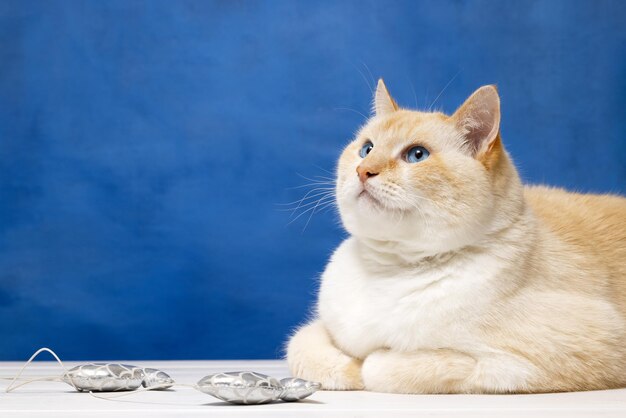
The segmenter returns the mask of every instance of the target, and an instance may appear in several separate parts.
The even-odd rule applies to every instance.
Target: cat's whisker
[[[303,209],[311,206],[319,202],[320,199],[325,199],[331,196],[334,200],[334,195],[330,193],[324,193],[326,194],[321,194],[316,196],[322,196],[317,199],[310,201],[295,208],[291,209],[282,209],[285,211],[291,211],[293,216],[299,209]]]
[[[317,174],[314,178],[322,180],[328,181],[335,182],[335,179],[330,177],[318,175]]]
[[[291,210],[291,213],[289,217],[290,219],[295,215],[297,214],[299,210],[304,210],[311,207],[311,206],[315,205],[321,201],[319,200],[326,200],[330,199],[334,200],[334,195],[324,195],[319,198],[319,199],[306,203],[306,204]]]
[[[290,212],[294,213],[301,209],[307,208],[316,202],[323,197],[332,196],[331,194],[321,194],[316,196],[313,200],[310,200],[305,203],[304,203],[299,206],[288,208],[279,208],[275,210],[277,210],[283,212]]]
[[[321,176],[316,176],[312,179],[299,173],[296,173],[298,176],[308,181],[315,182],[320,182],[320,179],[328,180],[330,182],[334,183],[335,181],[335,179],[327,177]],[[317,179],[315,178],[316,177],[317,177]]]
[[[362,60],[360,60],[360,62],[363,66],[369,75],[373,86],[376,86],[377,81],[370,70],[369,66]],[[371,89],[371,93],[374,93],[373,88],[369,88]],[[368,84],[369,86],[369,83]]]
[[[334,188],[325,188],[319,187],[311,190],[306,193],[302,198],[292,202],[286,203],[276,203],[276,205],[281,206],[288,206],[295,205],[318,195],[318,191],[320,193],[334,193]],[[312,196],[311,197],[311,193],[316,193]]]
[[[331,176],[335,176],[336,175],[335,173],[325,169],[317,165],[314,165],[314,167],[315,167],[331,175]],[[328,178],[334,181],[334,177],[332,178]]]
[[[321,213],[329,209],[330,208],[336,208],[335,201],[328,201],[319,207],[315,212],[317,213]]]
[[[331,177],[319,175],[312,176],[312,178],[309,178],[298,173],[296,174],[299,176],[305,179],[315,181],[329,181],[334,183],[335,182],[335,178],[333,177]]]
[[[287,225],[290,225],[305,214],[308,213],[316,208],[318,206],[312,206],[314,207],[310,207],[302,212],[288,223]],[[325,196],[320,199],[319,198],[319,202],[329,199],[333,199],[334,202],[333,196]]]
[[[316,187],[316,188],[309,190],[301,199],[297,201],[299,206],[305,201],[321,195],[324,194],[331,193],[335,193],[335,188],[333,187]]]
[[[358,114],[361,115],[364,119],[368,119],[369,117],[358,111],[354,109],[346,107],[336,107],[332,109],[335,110],[344,110],[353,112]]]
[[[304,185],[290,187],[286,190],[291,190],[309,187],[320,186],[334,186],[333,182],[327,181],[321,182],[323,181],[319,181],[317,182],[304,184]]]
[[[436,97],[429,107],[428,106],[428,111],[431,111],[433,106],[445,91],[457,77],[460,73],[461,71],[460,69],[444,87],[441,91]]]
[[[356,65],[351,63],[351,64],[356,71],[361,75],[362,79],[365,83],[370,91],[370,94],[374,95],[374,90],[369,81],[362,72]],[[369,73],[369,70],[361,60],[361,64],[363,64],[367,69]],[[374,85],[376,84],[374,80]]]
[[[324,207],[319,208],[317,212],[320,213],[321,213],[328,210],[329,209],[333,208],[337,210],[338,209],[337,206],[336,201],[331,201],[327,203],[323,206]]]
[[[303,233],[306,229],[313,216],[316,212],[316,210],[319,206],[321,202],[321,198],[319,202],[318,200],[318,204],[314,207],[309,216],[306,223],[305,224],[302,231]],[[334,198],[333,200],[329,202],[325,202],[324,205],[331,204],[334,202]],[[323,204],[322,207],[323,209]]]
[[[335,173],[318,166],[315,167],[319,169],[333,176],[333,177],[322,175],[306,176],[296,172],[298,176],[310,182],[303,185],[292,187],[289,189],[296,189],[312,187],[312,189],[306,192],[302,198],[288,203],[282,203],[277,205],[282,206],[279,210],[291,212],[289,225],[297,220],[304,215],[309,214],[303,230],[304,231],[310,222],[314,214],[334,204],[336,200]]]

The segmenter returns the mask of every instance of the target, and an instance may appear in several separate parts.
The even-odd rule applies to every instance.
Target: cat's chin
[[[374,208],[380,210],[384,210],[386,207],[375,197],[367,190],[363,189],[357,197],[357,201],[359,205],[364,206],[367,208]]]
[[[384,202],[371,191],[364,189],[356,196],[356,203],[357,209],[367,212],[367,213],[372,212],[378,213],[383,212],[391,214],[392,213],[403,213],[405,214],[410,211],[405,208],[396,207],[388,202]]]

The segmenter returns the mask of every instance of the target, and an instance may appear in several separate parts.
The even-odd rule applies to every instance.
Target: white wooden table
[[[258,417],[294,416],[323,417],[385,417],[389,416],[410,417],[552,417],[626,417],[626,389],[576,393],[524,395],[396,395],[366,392],[318,392],[306,401],[295,403],[278,402],[273,404],[249,406],[236,406],[221,402],[190,387],[181,387],[166,391],[144,392],[110,400],[97,399],[86,393],[78,393],[63,382],[37,382],[7,394],[4,390],[10,382],[5,379],[0,381],[0,417],[144,417],[204,416],[219,417],[253,416]],[[224,371],[253,370],[280,378],[289,376],[285,363],[281,361],[138,361],[124,360],[119,362],[146,367],[154,367],[164,370],[179,382],[192,384],[207,374]],[[27,369],[27,377],[61,375],[62,369],[54,362],[37,362]],[[5,362],[0,364],[0,378],[13,377],[23,363]],[[83,362],[67,362],[66,367],[72,367]]]

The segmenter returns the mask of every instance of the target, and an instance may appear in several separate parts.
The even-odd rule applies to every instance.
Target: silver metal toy
[[[142,386],[148,389],[166,389],[170,387],[174,384],[174,380],[164,372],[156,369],[148,368],[142,368],[130,365],[111,363],[91,363],[74,367],[62,375],[61,380],[81,391],[95,391],[102,392],[135,390]]]
[[[209,375],[201,379],[195,386],[198,390],[224,401],[235,404],[262,404],[272,402],[279,399],[290,402],[304,399],[320,389],[321,385],[317,383],[295,378],[287,378],[280,381],[274,378],[260,373],[250,372],[228,372]]]

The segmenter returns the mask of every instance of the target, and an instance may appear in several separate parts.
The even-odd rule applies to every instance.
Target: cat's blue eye
[[[411,163],[415,163],[420,162],[426,159],[430,155],[429,151],[425,148],[421,146],[414,146],[407,151],[405,158],[407,162]]]
[[[373,145],[371,141],[367,141],[362,147],[359,152],[359,154],[361,158],[365,158],[371,151],[373,149]]]

